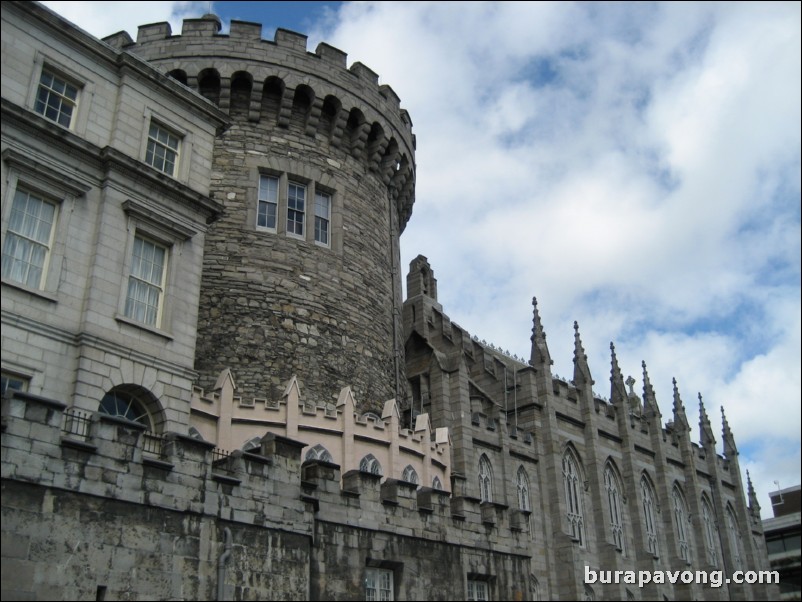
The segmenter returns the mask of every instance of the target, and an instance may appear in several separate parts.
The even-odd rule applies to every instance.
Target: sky
[[[310,52],[322,40],[348,53],[348,62],[364,62],[395,90],[410,114],[417,139],[416,205],[401,240],[403,272],[418,253],[427,256],[438,281],[438,299],[451,319],[473,335],[522,358],[529,359],[533,296],[537,297],[556,373],[573,378],[573,320],[577,320],[598,394],[609,398],[610,342],[614,342],[622,371],[641,382],[644,360],[665,421],[671,418],[672,378],[676,378],[697,441],[699,392],[718,434],[723,405],[740,451],[741,468],[750,471],[765,518],[772,515],[768,492],[800,483],[800,351],[802,326],[800,296],[800,83],[801,64],[800,3],[344,2],[44,2],[98,38],[125,29],[135,38],[137,25],[168,20],[179,34],[182,19],[214,11],[227,27],[231,19],[260,22],[268,40],[278,26],[308,34]]]

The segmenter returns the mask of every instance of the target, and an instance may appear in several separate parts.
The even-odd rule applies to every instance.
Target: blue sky
[[[528,359],[532,296],[537,296],[557,374],[572,376],[573,320],[578,320],[598,393],[609,396],[609,341],[614,341],[623,372],[641,380],[641,360],[645,360],[665,419],[671,417],[672,377],[676,377],[692,425],[696,425],[697,392],[701,392],[717,433],[722,404],[739,445],[742,467],[751,471],[765,515],[770,514],[768,491],[800,483],[800,71],[800,3],[672,3],[214,2],[211,9],[227,23],[233,18],[263,23],[266,38],[279,26],[308,34],[310,51],[323,39],[374,70],[396,91],[411,115],[417,137],[417,202],[401,242],[403,265],[420,253],[428,257],[438,280],[439,299],[454,321],[480,338]],[[49,2],[45,3],[99,37],[124,29],[136,37],[135,24],[169,20],[179,34],[181,19],[209,12],[209,2]]]

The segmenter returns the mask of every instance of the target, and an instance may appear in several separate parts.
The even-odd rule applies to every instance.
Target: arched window
[[[727,508],[727,524],[732,550],[734,569],[743,569],[742,554],[742,539],[739,531],[736,517],[732,508],[728,503]]]
[[[584,585],[583,599],[582,597],[583,602],[593,602],[595,599],[595,594],[593,589],[588,585]]]
[[[624,550],[623,524],[622,513],[622,500],[620,484],[612,466],[608,463],[605,467],[604,474],[604,482],[607,495],[610,527],[614,545],[619,550]]]
[[[684,498],[678,486],[676,484],[672,491],[672,500],[674,523],[677,539],[678,550],[681,558],[690,564],[690,552],[686,533],[687,509]]]
[[[706,548],[706,552],[708,563],[713,566],[717,566],[717,556],[716,533],[715,520],[712,509],[706,496],[702,496],[702,518],[704,535]]]
[[[529,480],[526,471],[522,465],[518,468],[516,480],[517,482],[517,492],[518,506],[520,510],[528,511],[531,510],[530,505],[529,484]]]
[[[402,474],[402,479],[403,481],[417,485],[419,483],[419,479],[416,471],[411,465],[407,465]]]
[[[582,488],[580,484],[580,475],[577,461],[570,449],[565,452],[563,457],[562,464],[565,497],[567,509],[568,533],[570,536],[579,542],[580,546],[584,547],[585,541],[582,496]]]
[[[647,477],[644,474],[641,479],[641,493],[643,513],[643,517],[646,537],[647,549],[655,558],[659,555],[659,550],[657,532],[655,518],[655,498],[654,491]]]
[[[541,598],[540,589],[538,580],[534,574],[529,574],[529,583],[531,598],[534,601],[539,601]]]
[[[381,476],[383,474],[381,466],[379,462],[372,454],[368,454],[360,460],[360,464],[359,471]]]
[[[432,489],[437,490],[441,490],[443,489],[442,484],[440,480],[436,475],[433,479],[432,484]]]
[[[310,461],[317,460],[331,463],[335,462],[333,458],[326,448],[319,444],[318,444],[308,450],[305,455],[305,461]]]
[[[479,481],[480,497],[482,502],[492,502],[492,470],[490,462],[486,455],[482,454],[479,460]]]
[[[103,414],[123,418],[144,425],[148,431],[156,432],[161,422],[158,418],[161,414],[158,403],[150,392],[146,389],[137,385],[119,385],[109,390],[102,399],[99,405],[98,411]]]

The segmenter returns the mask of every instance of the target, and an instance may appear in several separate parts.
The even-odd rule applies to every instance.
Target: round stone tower
[[[211,15],[184,21],[181,36],[172,36],[168,23],[140,26],[136,43],[125,47],[207,97],[230,115],[231,126],[216,139],[211,195],[226,205],[223,217],[210,226],[206,239],[195,364],[203,387],[210,388],[221,371],[230,367],[241,397],[277,399],[291,376],[297,375],[303,399],[311,403],[333,402],[342,386],[350,385],[363,410],[378,410],[386,399],[404,397],[404,363],[399,311],[401,303],[398,238],[411,214],[415,184],[414,141],[410,119],[391,87],[379,84],[377,75],[359,62],[346,68],[346,54],[322,42],[313,54],[307,51],[305,36],[279,28],[273,42],[261,39],[261,24],[232,21],[229,35],[221,35],[219,18]],[[176,132],[182,144],[192,144]]]

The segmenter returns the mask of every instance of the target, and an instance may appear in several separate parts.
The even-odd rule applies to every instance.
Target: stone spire
[[[748,506],[749,511],[752,516],[759,518],[761,509],[760,505],[758,501],[757,496],[752,483],[750,475],[748,470],[746,471],[747,477],[747,488],[749,505]]]
[[[532,334],[530,338],[532,343],[531,347],[530,362],[531,366],[546,365],[550,366],[554,363],[550,356],[546,340],[546,336],[538,310],[536,297],[532,297],[533,313],[533,321]]]
[[[610,342],[611,358],[611,374],[610,378],[611,384],[611,390],[610,399],[613,404],[623,403],[628,397],[626,392],[624,379],[617,359],[614,343]]]
[[[727,420],[723,406],[721,406],[722,421],[723,429],[722,428],[723,436],[724,454],[727,459],[734,459],[739,453],[736,446],[734,438]]]
[[[589,367],[587,362],[587,358],[581,340],[578,323],[574,321],[575,338],[574,355],[574,378],[573,376],[574,384],[578,387],[585,385],[592,386],[594,382],[591,376]]]
[[[661,415],[654,391],[648,373],[645,361],[642,361],[643,379],[643,389],[644,411],[644,415],[648,418],[655,416],[660,417]]]
[[[688,432],[690,428],[678,388],[676,379],[672,378],[673,388],[673,411],[675,428],[684,432]]]
[[[713,432],[712,426],[704,405],[701,393],[698,393],[699,405],[700,443],[703,448],[712,447],[714,450],[716,442]]]

